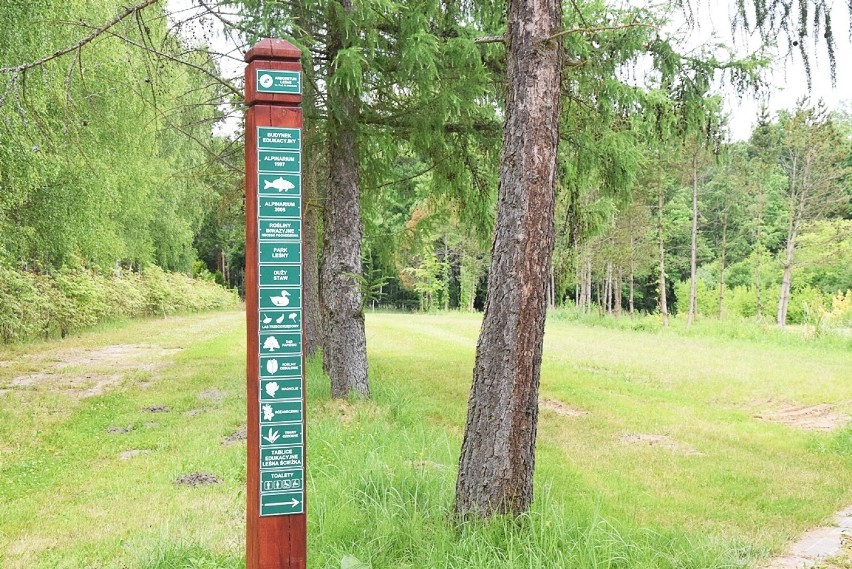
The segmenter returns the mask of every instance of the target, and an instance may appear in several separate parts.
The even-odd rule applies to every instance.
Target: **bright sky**
[[[755,123],[762,103],[766,104],[772,116],[779,110],[793,108],[800,98],[808,96],[812,102],[822,99],[830,109],[849,108],[852,103],[852,42],[850,38],[849,12],[845,2],[835,0],[831,13],[836,55],[836,85],[832,86],[828,57],[824,43],[811,51],[811,86],[809,91],[804,64],[797,52],[794,58],[776,57],[770,74],[765,77],[769,87],[766,92],[759,95],[748,94],[741,99],[732,93],[722,91],[726,96],[726,108],[730,115],[730,131],[733,139],[740,140],[748,137]],[[709,41],[736,46],[740,56],[759,46],[759,37],[747,38],[737,37],[735,41],[730,32],[730,14],[734,4],[731,0],[697,0],[696,19],[700,26],[690,31],[684,39],[686,45],[696,46]],[[786,38],[779,38],[779,52],[786,53],[787,47]]]
[[[748,94],[742,98],[725,91],[726,106],[730,116],[730,130],[733,140],[747,139],[756,120],[762,102],[766,104],[773,115],[778,110],[792,108],[801,97],[809,95],[812,101],[823,99],[830,109],[852,108],[852,42],[850,38],[849,16],[846,4],[841,0],[836,0],[831,16],[836,45],[837,83],[832,87],[828,60],[824,45],[818,46],[812,57],[812,84],[809,92],[803,63],[798,56],[791,59],[777,59],[767,80],[770,86],[767,92],[760,95]],[[747,53],[751,42],[752,49],[758,45],[757,39],[732,38],[730,31],[730,13],[734,0],[695,0],[695,20],[700,24],[682,35],[685,46],[695,47],[709,41],[737,46],[741,55]],[[204,37],[214,50],[231,54],[221,62],[223,73],[229,77],[240,76],[243,72],[242,55],[233,35],[224,33],[222,23],[210,17],[210,27],[195,26],[190,29],[199,37]],[[181,20],[196,12],[194,0],[167,0],[167,5],[175,20]],[[237,125],[230,120],[221,130],[226,133]],[[634,5],[644,5],[647,0],[626,0]],[[786,40],[782,38],[780,47],[786,51]]]

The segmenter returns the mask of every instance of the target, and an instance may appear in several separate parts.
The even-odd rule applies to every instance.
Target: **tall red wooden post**
[[[302,128],[300,51],[286,40],[263,39],[246,53],[245,101],[248,106],[245,137],[246,225],[247,401],[247,569],[304,569],[306,565],[304,370],[302,311],[302,276],[301,132]]]

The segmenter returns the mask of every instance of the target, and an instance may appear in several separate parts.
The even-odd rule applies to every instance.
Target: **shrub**
[[[178,313],[234,308],[239,305],[239,298],[235,291],[220,286],[208,279],[197,280],[179,273],[168,273],[157,267],[148,267],[141,273],[120,269],[105,273],[86,268],[65,268],[53,275],[16,270],[0,266],[0,339],[4,343],[23,341],[37,337],[64,336],[100,323],[122,319],[146,316],[166,316]]]

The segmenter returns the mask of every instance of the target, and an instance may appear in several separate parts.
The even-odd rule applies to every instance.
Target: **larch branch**
[[[58,50],[38,60],[21,64],[17,66],[0,68],[0,73],[9,73],[16,75],[27,71],[32,68],[37,67],[62,56],[80,49],[129,16],[137,13],[143,9],[159,2],[161,0],[142,0],[142,1],[121,11],[108,21],[74,44]]]

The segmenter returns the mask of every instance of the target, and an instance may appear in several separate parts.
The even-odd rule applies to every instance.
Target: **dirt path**
[[[852,543],[852,505],[836,514],[832,524],[812,529],[805,533],[797,540],[791,544],[785,554],[774,559],[764,566],[765,569],[793,569],[812,568],[841,569],[841,567],[849,567],[852,562],[852,553],[849,548]]]

